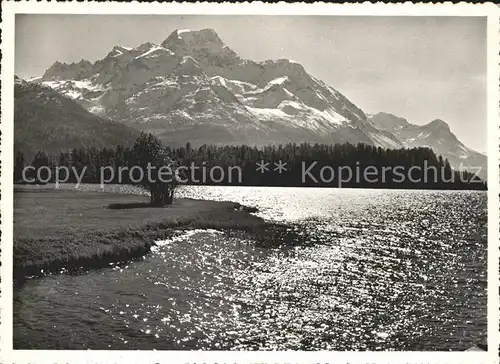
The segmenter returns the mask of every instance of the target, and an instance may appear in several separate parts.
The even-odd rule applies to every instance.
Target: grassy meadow
[[[159,208],[146,206],[150,198],[145,196],[94,191],[86,191],[58,189],[48,186],[15,186],[14,191],[14,276],[18,278],[40,274],[42,268],[44,272],[62,269],[74,269],[105,266],[111,262],[127,260],[142,256],[147,253],[156,240],[164,239],[170,236],[178,229],[202,228],[251,230],[264,225],[264,221],[250,213],[238,203],[209,201],[186,199],[175,199],[173,205]]]

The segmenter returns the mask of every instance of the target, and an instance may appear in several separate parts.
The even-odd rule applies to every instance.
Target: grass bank
[[[16,279],[40,274],[41,270],[45,272],[67,269],[94,268],[105,266],[112,262],[134,259],[148,253],[155,240],[167,239],[178,229],[202,228],[221,229],[239,229],[249,231],[255,231],[265,226],[265,222],[260,218],[250,214],[249,210],[237,203],[184,199],[176,199],[173,205],[161,208],[145,206],[148,200],[146,196],[92,191],[64,190],[41,186],[16,186],[14,190],[14,275]]]

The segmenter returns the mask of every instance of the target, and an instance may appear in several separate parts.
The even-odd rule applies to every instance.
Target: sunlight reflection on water
[[[145,259],[77,276],[55,275],[27,282],[16,296],[15,336],[18,347],[29,342],[31,347],[146,349],[253,349],[418,350],[457,350],[466,348],[486,333],[486,194],[481,192],[457,192],[257,188],[195,187],[180,191],[180,196],[235,201],[259,208],[259,215],[269,220],[284,221],[299,232],[309,244],[292,247],[260,248],[252,236],[239,232],[196,230],[181,232],[171,239],[160,242]]]

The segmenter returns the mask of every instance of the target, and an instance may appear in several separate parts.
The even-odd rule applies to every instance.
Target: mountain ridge
[[[69,64],[54,63],[39,81],[72,98],[94,114],[116,120],[144,131],[153,133],[166,143],[177,146],[189,141],[195,144],[239,144],[260,145],[292,142],[331,143],[361,143],[388,148],[402,148],[410,144],[416,127],[402,118],[397,119],[396,128],[380,123],[382,117],[368,117],[362,110],[336,89],[308,73],[302,65],[288,59],[268,60],[257,62],[242,58],[226,45],[213,29],[192,30],[176,29],[159,44],[147,42],[133,48],[115,45],[104,58],[91,63],[85,60]],[[441,132],[444,121],[438,121],[429,127],[436,133],[456,138],[449,128]],[[453,164],[464,159],[440,149],[444,157],[453,159]],[[480,159],[471,152],[468,157]],[[434,140],[436,149],[440,140]]]
[[[448,160],[453,168],[464,168],[471,171],[477,167],[483,168],[479,175],[483,179],[487,179],[487,156],[465,146],[456,136],[451,130],[450,126],[444,121],[440,119],[436,119],[424,125],[418,125],[410,123],[405,119],[392,114],[382,112],[369,117],[370,121],[384,130],[393,133],[400,140],[404,147],[410,148],[417,147],[430,147],[437,155],[441,155]]]

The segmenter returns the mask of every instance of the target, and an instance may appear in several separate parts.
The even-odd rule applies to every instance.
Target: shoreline
[[[235,230],[254,232],[271,225],[261,218],[251,214],[258,210],[235,202],[224,202],[178,198],[174,200],[174,204],[160,208],[147,206],[145,196],[106,192],[55,190],[47,188],[25,188],[16,186],[14,196],[15,205],[14,212],[13,273],[15,281],[21,282],[31,277],[38,277],[63,270],[76,271],[108,267],[110,263],[116,263],[138,259],[149,253],[156,241],[171,238],[178,230],[204,229]],[[142,205],[141,207],[117,209],[110,206],[115,204],[130,205]]]

